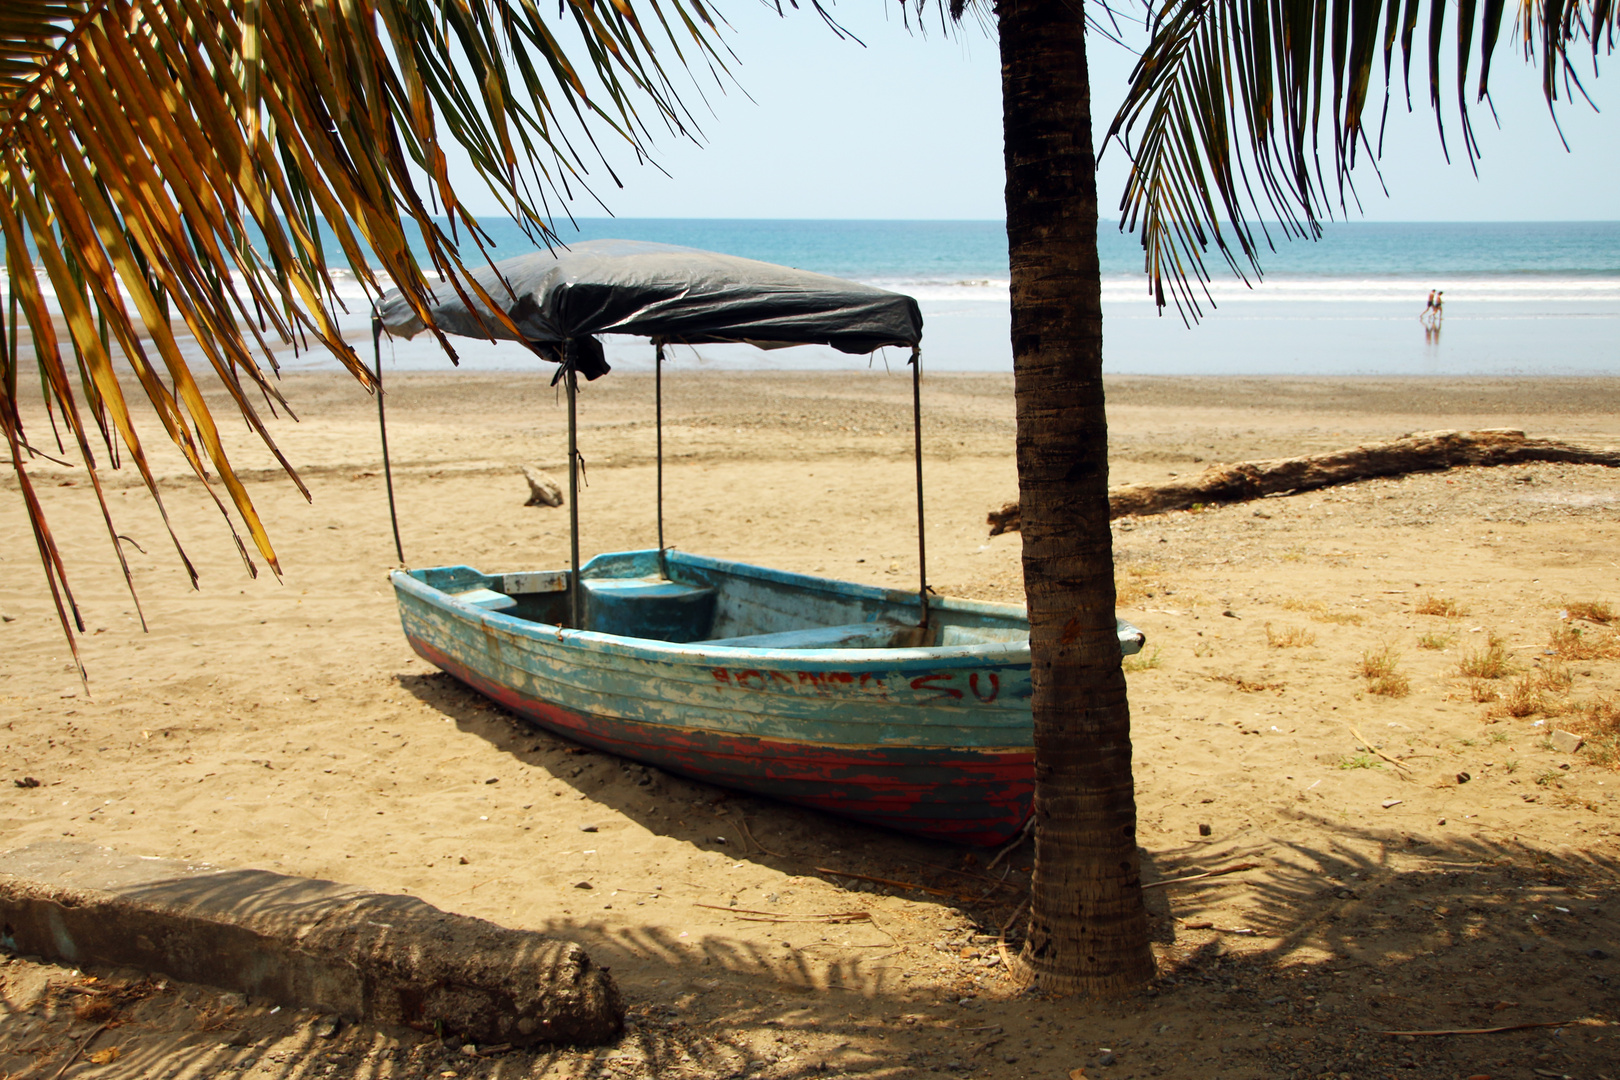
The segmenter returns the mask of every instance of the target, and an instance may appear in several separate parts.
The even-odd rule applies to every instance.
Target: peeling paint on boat
[[[1021,607],[945,598],[930,601],[931,638],[1014,638],[972,644],[810,648],[735,647],[713,639],[773,637],[788,641],[813,637],[825,626],[880,640],[891,626],[898,637],[917,636],[917,595],[667,551],[661,577],[658,551],[600,555],[581,568],[581,581],[648,582],[649,603],[670,603],[671,583],[714,592],[703,640],[677,642],[568,628],[520,614],[554,609],[555,574],[485,574],[466,566],[392,573],[406,639],[423,658],[532,722],[580,742],[699,780],[767,795],[875,824],[935,838],[985,845],[1001,842],[1020,830],[1031,809],[1033,760],[1027,620]],[[1141,634],[1121,623],[1123,651],[1140,649]],[[544,591],[508,593],[528,580],[545,582]]]

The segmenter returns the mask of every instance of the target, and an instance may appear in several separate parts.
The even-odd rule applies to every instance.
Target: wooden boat
[[[987,846],[1014,836],[1029,816],[1033,782],[1028,623],[1020,606],[932,598],[927,628],[920,627],[918,595],[724,561],[673,550],[599,554],[580,569],[581,629],[568,629],[568,571],[485,573],[465,565],[392,572],[405,635],[421,657],[527,719],[570,739],[686,776],[933,838]],[[1133,654],[1143,643],[1140,631],[1120,623],[1121,650]]]
[[[568,406],[569,570],[488,574],[464,565],[393,572],[392,578],[409,644],[425,659],[537,724],[577,741],[684,775],[931,837],[978,844],[995,844],[1017,833],[1030,814],[1034,775],[1028,622],[1022,608],[931,596],[927,583],[920,431],[920,309],[912,297],[799,270],[667,245],[604,239],[520,257],[471,273],[481,301],[460,294],[427,304],[392,292],[378,303],[373,331],[413,336],[431,324],[441,333],[514,339],[556,364]],[[919,576],[916,592],[899,592],[717,560],[673,550],[664,543],[661,385],[666,343],[748,342],[766,349],[817,343],[854,355],[896,346],[911,350]],[[644,335],[655,347],[658,436],[658,549],[580,559],[576,379],[607,374],[600,334]],[[1141,632],[1120,623],[1122,651],[1139,651]],[[392,516],[394,500],[384,427],[383,454]],[[395,549],[405,563],[395,519]]]

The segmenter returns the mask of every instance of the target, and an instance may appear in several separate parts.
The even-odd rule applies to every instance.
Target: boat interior
[[[918,595],[713,559],[682,552],[653,550],[599,555],[581,567],[582,629],[636,639],[762,649],[866,649],[964,646],[1027,641],[1029,627],[1021,609],[1013,606],[941,599],[931,602],[927,628],[920,626]],[[474,607],[546,626],[568,625],[568,570],[486,574],[469,566],[410,571],[420,581]]]

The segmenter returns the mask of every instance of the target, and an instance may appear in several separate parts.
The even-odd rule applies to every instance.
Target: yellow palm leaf
[[[681,133],[693,127],[644,27],[655,26],[683,67],[691,54],[724,71],[715,22],[699,0],[566,0],[552,21],[570,23],[581,53],[569,57],[532,0],[9,0],[0,9],[0,213],[10,293],[0,313],[0,423],[64,631],[73,649],[77,614],[64,567],[26,470],[33,455],[18,399],[24,326],[48,406],[59,413],[100,498],[95,433],[114,467],[129,459],[162,506],[118,371],[126,363],[162,426],[221,510],[251,573],[253,565],[236,523],[272,569],[279,569],[271,539],[239,477],[170,322],[179,319],[247,422],[298,482],[246,396],[254,386],[274,398],[275,346],[315,340],[369,388],[373,379],[337,329],[337,298],[321,237],[330,237],[364,289],[373,294],[396,285],[425,318],[436,278],[461,294],[488,298],[468,279],[459,247],[416,190],[412,169],[421,169],[450,222],[481,247],[483,234],[450,185],[443,145],[448,138],[463,146],[485,181],[535,240],[552,238],[534,195],[582,183],[590,167],[560,132],[577,123],[640,149],[646,132],[638,108]]]

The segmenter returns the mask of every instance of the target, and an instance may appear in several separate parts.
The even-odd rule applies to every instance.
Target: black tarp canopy
[[[820,344],[848,354],[865,354],[887,345],[912,348],[913,437],[917,471],[920,608],[924,627],[929,620],[923,521],[918,350],[923,321],[915,298],[832,277],[731,255],[653,242],[603,239],[515,257],[469,274],[503,309],[516,335],[479,302],[476,309],[454,292],[429,306],[435,323],[442,332],[471,338],[521,340],[560,366],[557,374],[567,388],[571,573],[569,580],[570,625],[579,627],[579,502],[575,372],[593,380],[608,371],[597,335],[608,333],[648,337],[658,343],[658,542],[664,551],[661,375],[664,343],[704,344],[745,343],[765,348]],[[428,327],[396,289],[379,299],[374,320],[374,347],[380,330],[411,338]],[[396,549],[403,563],[388,458],[382,396],[377,396]],[[380,348],[376,357],[378,386],[382,376]]]
[[[661,243],[607,239],[523,255],[470,274],[496,302],[509,298],[505,311],[525,339],[555,360],[562,342],[575,341],[580,372],[592,378],[607,371],[595,335],[606,333],[633,335],[686,344],[749,343],[765,349],[817,343],[849,354],[865,354],[885,346],[916,347],[921,341],[922,317],[914,298],[824,275],[749,259]],[[453,293],[431,306],[435,321],[443,331],[460,336],[519,340],[479,304],[479,315]],[[396,290],[382,297],[377,310],[383,328],[393,335],[412,337],[427,327]]]

